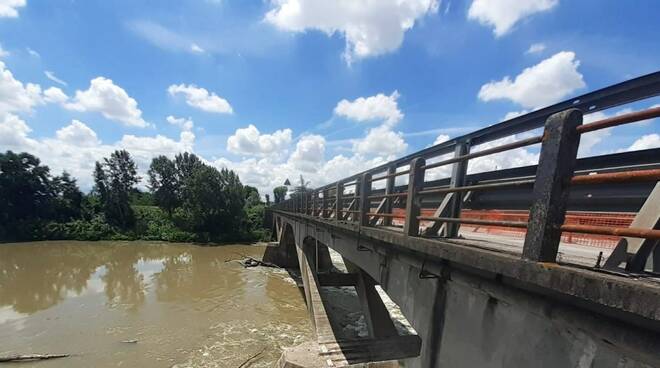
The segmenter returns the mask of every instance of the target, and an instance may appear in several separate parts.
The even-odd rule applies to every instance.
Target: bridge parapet
[[[620,191],[622,187],[634,188],[647,198],[656,198],[650,194],[660,191],[655,184],[660,178],[660,149],[645,150],[625,167],[610,166],[627,154],[609,156],[596,166],[577,169],[580,165],[577,155],[580,135],[660,116],[660,106],[583,124],[583,116],[624,104],[660,95],[660,71],[577,97],[445,142],[375,168],[304,193],[297,193],[290,199],[276,205],[272,209],[355,223],[362,227],[378,227],[403,232],[406,236],[430,238],[458,238],[460,225],[492,226],[524,229],[526,233],[521,255],[524,259],[541,262],[556,262],[562,233],[607,235],[621,238],[616,250],[605,265],[609,271],[635,273],[644,272],[653,249],[660,238],[656,208],[642,208],[633,224],[644,226],[616,227],[564,223],[567,211],[571,206],[570,192],[586,188],[605,187]],[[502,177],[497,180],[469,182],[468,163],[472,160],[521,148],[536,147],[541,145],[535,175]],[[483,193],[530,192],[528,221],[505,221],[461,217],[461,209]],[[451,174],[447,181],[432,181],[450,167]],[[599,212],[609,203],[595,198],[591,202],[599,202]],[[652,270],[660,273],[660,252]],[[497,140],[513,137],[515,141],[497,145]],[[432,217],[423,209],[433,209]],[[406,184],[395,186],[397,180]],[[485,150],[478,148],[487,143]],[[406,211],[394,211],[402,207]]]

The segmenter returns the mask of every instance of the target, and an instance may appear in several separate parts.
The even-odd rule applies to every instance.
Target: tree
[[[285,186],[279,186],[273,189],[274,199],[274,203],[279,203],[284,201],[288,190],[289,189]]]
[[[103,207],[104,212],[108,221],[123,228],[128,228],[133,224],[134,216],[130,203],[130,196],[136,184],[141,180],[137,174],[137,168],[135,163],[128,152],[124,150],[118,150],[113,152],[109,158],[104,158],[102,163],[96,162],[94,173],[95,186],[95,190],[99,193]]]
[[[82,213],[82,207],[83,195],[76,183],[76,179],[72,178],[67,172],[63,172],[61,176],[55,177],[52,181],[52,187],[54,194],[52,205],[53,219],[59,222],[67,222],[81,217]]]
[[[9,239],[22,239],[31,237],[32,225],[37,221],[48,218],[51,213],[51,202],[54,195],[48,167],[41,165],[40,160],[31,154],[25,153],[17,154],[8,150],[5,154],[0,154],[0,238]]]
[[[169,159],[165,156],[158,156],[152,160],[148,173],[149,177],[149,187],[154,196],[155,203],[171,217],[174,209],[180,205],[179,193],[180,187],[175,162]]]
[[[244,187],[243,185],[245,195],[244,196],[246,202],[246,206],[248,207],[258,205],[262,203],[258,190],[256,187],[248,186],[250,185],[245,185]]]

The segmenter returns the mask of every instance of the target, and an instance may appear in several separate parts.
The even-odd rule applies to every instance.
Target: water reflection
[[[9,306],[17,313],[30,314],[53,307],[68,297],[97,292],[102,288],[109,306],[121,306],[128,310],[135,310],[144,304],[149,287],[153,285],[157,299],[164,302],[179,300],[193,301],[218,295],[218,290],[240,290],[243,285],[242,279],[235,270],[226,267],[227,255],[210,249],[178,246],[97,244],[80,246],[50,242],[48,246],[41,244],[0,245],[0,307]]]

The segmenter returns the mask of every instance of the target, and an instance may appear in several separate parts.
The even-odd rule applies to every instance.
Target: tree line
[[[237,174],[230,170],[215,168],[204,163],[198,156],[188,153],[177,154],[173,160],[163,155],[153,158],[148,173],[148,191],[140,191],[137,187],[140,180],[135,162],[126,150],[117,150],[96,163],[93,172],[94,187],[87,195],[81,192],[75,179],[65,172],[58,176],[51,175],[50,169],[29,153],[0,152],[0,241],[15,241],[49,239],[97,240],[102,239],[135,239],[212,242],[267,239],[270,234],[262,227],[265,207],[256,188],[242,184]]]

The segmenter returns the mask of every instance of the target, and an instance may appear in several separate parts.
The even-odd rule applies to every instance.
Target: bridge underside
[[[274,212],[279,246],[270,256],[286,267],[299,267],[305,294],[320,345],[319,356],[326,366],[340,366],[358,362],[408,358],[405,367],[660,367],[660,286],[652,281],[642,282],[555,264],[527,262],[501,252],[462,246],[454,242],[423,239],[407,239],[387,230],[357,227],[353,224],[315,218],[306,215]],[[328,316],[328,301],[323,299],[321,290],[324,285],[356,285],[370,335],[360,341],[342,341]],[[391,320],[373,290],[378,284],[398,306],[418,335],[405,336],[392,334]],[[331,264],[325,245],[339,253],[346,261],[348,275],[339,276],[328,273]]]

